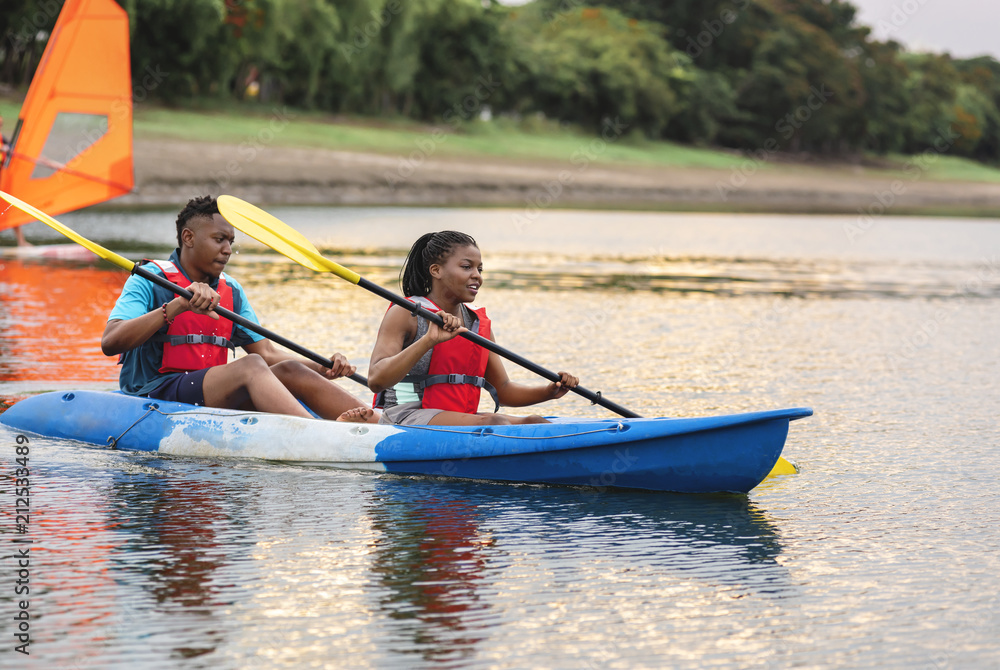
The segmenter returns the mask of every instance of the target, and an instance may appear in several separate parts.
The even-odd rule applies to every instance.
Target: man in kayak
[[[102,351],[107,355],[120,355],[120,388],[126,394],[221,408],[246,409],[305,417],[312,417],[297,400],[304,402],[322,418],[360,422],[378,422],[377,413],[329,380],[353,374],[356,369],[339,353],[332,356],[332,369],[279,350],[268,340],[217,315],[213,309],[219,305],[256,323],[257,318],[240,284],[223,271],[231,255],[236,232],[220,214],[214,197],[206,196],[190,200],[176,221],[178,246],[168,261],[151,261],[148,269],[164,274],[168,280],[194,293],[190,301],[135,275],[129,277],[113,309],[102,337]],[[229,349],[240,345],[248,355],[227,363]]]

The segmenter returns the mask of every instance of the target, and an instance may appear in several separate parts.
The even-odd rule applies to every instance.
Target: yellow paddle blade
[[[331,272],[357,285],[361,278],[358,274],[323,257],[311,242],[294,229],[267,212],[247,202],[233,196],[222,195],[217,198],[220,213],[231,225],[289,258],[312,270],[319,272]]]
[[[131,272],[135,264],[131,261],[81,236],[77,233],[59,222],[47,214],[7,193],[0,191],[0,197],[11,205],[24,212],[52,228],[91,251],[100,257],[111,262],[120,267]]]
[[[254,222],[258,222],[259,226],[273,236],[279,236],[305,249],[319,255],[318,249],[306,238],[297,231],[269,213],[245,201],[230,195],[221,195],[217,200],[225,218],[227,212],[237,213]]]
[[[795,474],[799,473],[796,465],[782,457],[779,458],[775,465],[767,476],[769,477],[778,475]]]

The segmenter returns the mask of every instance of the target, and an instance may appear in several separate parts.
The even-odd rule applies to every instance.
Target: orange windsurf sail
[[[134,182],[132,154],[132,102],[128,15],[114,0],[67,0],[56,22],[20,112],[9,152],[0,171],[0,188],[54,216],[105,201],[132,191]],[[30,217],[13,207],[0,214],[0,230],[32,221]]]

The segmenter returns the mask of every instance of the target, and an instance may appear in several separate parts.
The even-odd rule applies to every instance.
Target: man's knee
[[[243,378],[248,379],[267,370],[268,366],[265,360],[259,354],[249,354],[234,361],[230,365],[239,372]]]
[[[302,363],[297,361],[289,360],[285,360],[270,366],[270,370],[274,373],[276,377],[284,382],[309,376],[315,373]]]

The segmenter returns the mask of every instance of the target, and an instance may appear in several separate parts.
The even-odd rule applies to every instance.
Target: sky
[[[859,9],[858,22],[873,27],[876,39],[884,40],[893,39],[903,44],[911,51],[949,52],[953,57],[964,58],[988,54],[1000,60],[1000,3],[995,0],[850,0]]]
[[[913,51],[947,52],[958,59],[987,54],[1000,59],[1000,1],[996,0],[849,0],[859,9],[858,22],[872,27],[875,38],[881,40],[893,39]],[[504,4],[515,5],[523,4],[528,0],[501,0]]]

